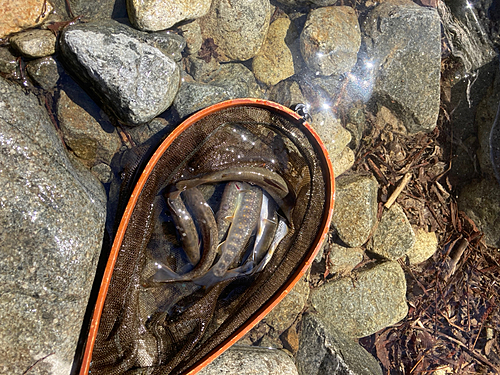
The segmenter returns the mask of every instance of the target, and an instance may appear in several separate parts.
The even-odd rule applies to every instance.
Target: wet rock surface
[[[171,104],[178,89],[180,77],[179,68],[176,63],[159,49],[151,46],[144,41],[144,35],[130,28],[112,21],[104,23],[91,23],[72,26],[65,29],[61,39],[61,51],[66,63],[74,74],[86,83],[88,89],[113,113],[123,122],[130,125],[137,125],[149,121],[167,109]]]
[[[361,39],[360,30],[357,18],[353,8],[342,6],[318,8],[310,11],[305,25],[300,37],[300,46],[303,58],[310,70],[317,74],[326,76],[337,75],[348,72],[354,67],[357,59],[357,54],[360,47]]]
[[[1,350],[0,373],[22,373],[38,360],[52,353],[34,370],[34,374],[50,373],[57,374],[69,373],[71,366],[99,255],[103,233],[106,198],[101,184],[86,170],[70,161],[47,114],[32,94],[28,95],[19,87],[0,79],[0,153],[1,207],[0,212],[2,252],[0,263],[1,294],[0,315],[2,322],[0,330]]]
[[[295,74],[295,72],[300,70],[301,66],[301,60],[299,46],[299,35],[294,25],[288,18],[280,17],[269,26],[266,39],[259,52],[253,59],[252,64],[252,69],[257,79],[262,82],[268,85],[274,85],[283,80]]]
[[[149,0],[144,1],[136,0],[127,0],[129,15],[131,21],[134,26],[141,30],[150,31],[157,31],[167,29],[182,21],[199,18],[206,15],[210,8],[211,1],[195,0],[182,1],[168,0],[153,1]]]
[[[363,245],[367,240],[372,229],[376,222],[377,206],[377,194],[378,184],[373,176],[357,175],[341,177],[336,180],[336,205],[332,220],[332,224],[335,228],[341,240],[350,247],[357,247]]]
[[[204,39],[213,38],[214,43],[217,47],[218,59],[221,61],[245,61],[255,56],[259,51],[266,37],[271,16],[269,0],[236,0],[232,1],[226,0],[213,0],[210,12],[204,17],[199,20],[201,25],[202,33]]]
[[[328,374],[333,372],[381,374],[379,364],[350,337],[361,337],[396,322],[406,314],[404,273],[396,262],[380,263],[380,257],[405,260],[411,266],[430,258],[442,240],[430,227],[408,226],[412,209],[429,213],[422,201],[386,209],[381,206],[394,187],[377,174],[377,180],[358,166],[366,161],[359,149],[369,141],[365,133],[373,127],[392,129],[396,135],[433,130],[439,109],[440,36],[439,11],[453,56],[465,65],[455,73],[460,82],[449,91],[464,94],[455,98],[449,113],[454,120],[452,173],[458,170],[461,184],[459,206],[485,233],[484,240],[490,245],[499,247],[499,189],[491,164],[491,130],[498,108],[498,78],[488,90],[498,66],[482,67],[496,56],[491,46],[477,27],[470,10],[462,15],[439,4],[437,11],[400,0],[377,5],[368,1],[360,14],[331,0],[282,0],[271,5],[267,0],[162,1],[158,3],[130,0],[127,14],[125,0],[69,1],[74,15],[69,14],[65,0],[42,1],[18,0],[14,10],[9,2],[0,2],[0,38],[20,31],[0,46],[0,73],[23,86],[24,90],[0,80],[0,119],[0,179],[4,182],[0,208],[4,229],[1,239],[7,254],[0,259],[2,286],[0,373],[22,373],[37,360],[54,352],[29,372],[35,374],[68,374],[103,234],[104,196],[100,180],[115,203],[119,192],[117,164],[121,153],[134,145],[155,145],[188,115],[223,100],[244,97],[268,98],[289,107],[303,102],[312,116],[311,124],[326,144],[337,177],[335,211],[329,240],[313,267],[315,274],[302,279],[289,295],[240,342],[255,346],[249,349],[233,348],[200,373]],[[372,161],[393,167],[390,174],[398,171],[391,162],[413,162],[406,150],[380,147]],[[54,33],[45,29],[55,21],[67,21],[81,15],[83,22],[65,28],[52,26],[61,36],[62,53],[54,55]],[[295,355],[296,367],[284,350],[260,350],[257,346],[289,349]],[[67,69],[92,96],[67,79],[63,70]],[[421,179],[424,165],[410,170],[414,179]],[[126,19],[141,30],[171,30],[148,33],[135,30]],[[303,309],[318,310],[301,320]],[[361,53],[359,24],[364,20]],[[81,33],[81,37],[65,39],[73,32]],[[442,179],[442,188],[449,190],[449,181]],[[63,138],[70,157],[61,145],[59,135]],[[436,177],[447,169],[436,166]],[[42,29],[25,30],[43,22]],[[478,180],[465,184],[474,175]]]
[[[224,64],[217,70],[206,77],[205,82],[184,82],[181,86],[177,95],[174,101],[174,107],[182,119],[198,110],[222,101],[231,99],[249,97],[259,97],[262,95],[251,71],[241,64]]]
[[[52,57],[48,56],[28,62],[26,69],[29,75],[35,82],[38,85],[47,91],[54,89],[61,75],[63,69],[59,62]]]
[[[0,24],[0,38],[4,38],[7,35],[21,31],[40,24],[45,20],[53,9],[52,5],[44,0],[18,0],[15,3],[9,0],[2,0],[0,3],[0,19],[3,21]]]
[[[412,3],[401,5],[396,5],[389,3],[385,3],[376,7],[370,14],[362,26],[363,34],[363,43],[366,49],[366,63],[374,64],[375,83],[373,89],[373,99],[394,110],[410,132],[429,131],[434,129],[439,111],[440,91],[439,81],[441,64],[440,21],[437,11],[431,8],[420,7]],[[425,44],[421,43],[422,37],[426,40]]]
[[[57,105],[57,111],[59,123],[64,140],[69,149],[85,164],[89,167],[93,167],[102,161],[109,166],[113,157],[121,147],[121,142],[116,129],[102,111],[79,86],[72,82],[67,82],[64,90],[60,90],[59,99]]]
[[[36,30],[29,31],[17,34],[10,39],[11,45],[20,53],[24,56],[32,58],[42,57],[51,55],[55,53],[56,39],[54,33],[48,30],[40,30],[36,29]]]
[[[363,348],[354,340],[347,337],[343,334],[327,328],[321,321],[319,316],[309,314],[302,322],[299,350],[296,357],[297,368],[300,375],[306,375],[313,374],[322,375],[333,374],[382,375],[382,371],[377,361]]]
[[[381,329],[399,321],[406,316],[408,309],[406,301],[406,284],[404,272],[398,262],[385,262],[366,269],[360,269],[355,275],[355,282],[349,278],[343,278],[326,283],[319,288],[312,291],[311,296],[312,305],[329,329],[342,332],[348,337],[361,337],[370,335]]]

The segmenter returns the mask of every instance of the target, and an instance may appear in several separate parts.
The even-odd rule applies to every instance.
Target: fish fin
[[[158,268],[155,274],[153,275],[151,280],[154,282],[171,282],[180,281],[181,276],[172,270],[167,266],[163,264],[159,263],[158,264]]]

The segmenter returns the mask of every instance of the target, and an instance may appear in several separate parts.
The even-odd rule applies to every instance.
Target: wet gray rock
[[[360,28],[358,22],[356,14],[353,8],[345,6],[336,6],[332,7],[323,7],[311,10],[308,16],[300,37],[300,47],[302,55],[308,67],[317,75],[322,75],[326,76],[337,75],[348,72],[353,68],[356,63],[357,57],[361,42]]]
[[[99,163],[91,168],[92,173],[104,184],[106,183],[110,183],[112,180],[113,176],[111,168],[108,164],[103,163]]]
[[[127,0],[127,7],[131,23],[140,30],[151,31],[165,30],[182,21],[199,18],[207,14],[210,8],[211,1],[197,0],[178,1],[174,0]]]
[[[202,375],[231,375],[235,374],[244,375],[252,375],[256,374],[263,375],[298,375],[293,359],[282,350],[235,345],[229,349],[197,374]]]
[[[57,103],[57,111],[60,127],[66,144],[71,151],[89,168],[101,162],[109,165],[113,157],[119,150],[122,144],[116,129],[109,121],[107,117],[100,109],[80,87],[73,82],[66,82],[63,89],[60,92],[59,99]]]
[[[186,46],[186,42],[183,37],[175,33],[168,31],[160,31],[158,32],[148,33],[144,34],[144,41],[153,47],[157,48],[174,61],[179,62],[182,60],[182,52]]]
[[[129,125],[138,125],[149,121],[164,111],[170,106],[179,87],[180,73],[178,65],[161,50],[148,44],[149,37],[144,33],[139,32],[113,21],[80,24],[67,27],[61,35],[61,50],[65,63],[76,77],[83,82],[87,90],[97,97],[105,108],[116,115],[121,121]]]
[[[484,232],[484,240],[488,246],[496,247],[500,247],[500,185],[494,178],[485,178],[480,181],[473,181],[463,188],[459,196],[458,203],[459,209],[465,212],[474,222],[481,231]]]
[[[302,277],[293,288],[277,306],[262,320],[269,325],[279,335],[291,326],[303,309],[309,296],[310,288],[308,283],[305,277]]]
[[[255,56],[259,51],[266,37],[271,16],[269,0],[213,0],[210,12],[204,17],[199,19],[204,39],[211,37],[217,47],[218,61],[245,61]]]
[[[72,11],[75,17],[81,15],[83,15],[85,19],[95,20],[126,19],[128,18],[126,6],[126,0],[49,0],[54,6],[56,14],[65,15],[67,14],[67,7],[66,3],[69,2]]]
[[[195,21],[180,26],[179,28],[183,37],[186,42],[186,46],[185,53],[192,55],[196,55],[200,49],[203,43],[200,24],[197,20],[193,20]]]
[[[125,129],[130,136],[135,144],[139,145],[147,141],[153,137],[160,139],[164,134],[167,134],[173,130],[177,124],[171,124],[166,120],[162,118],[156,118],[148,123],[143,125],[131,128]]]
[[[209,80],[209,76],[218,69],[219,69],[220,65],[217,60],[212,58],[208,62],[202,59],[198,58],[194,56],[190,56],[185,60],[186,64],[186,70],[195,80],[199,82],[203,82]]]
[[[30,374],[69,374],[92,284],[102,242],[106,209],[106,196],[101,184],[88,170],[71,162],[44,108],[40,106],[36,95],[28,94],[18,86],[11,84],[0,78],[0,195],[0,240],[2,244],[2,256],[0,260],[0,320],[0,373],[22,374],[39,359],[51,354],[32,369]]]
[[[466,7],[467,3],[460,1],[449,1],[451,2],[437,1],[437,10],[442,20],[443,30],[448,42],[449,47],[453,55],[461,60],[467,73],[471,73],[482,67],[498,57],[489,38],[485,35],[483,27],[483,22],[478,20],[476,13],[476,6]],[[486,2],[483,6],[489,7]],[[494,4],[494,1],[489,3]]]
[[[312,119],[311,124],[314,129],[319,135],[325,146],[331,159],[334,159],[341,154],[341,153],[350,142],[351,140],[351,133],[342,126],[340,120],[333,114],[332,110],[322,110],[320,111],[312,111],[311,114]]]
[[[333,170],[336,177],[348,170],[354,164],[354,152],[346,146],[351,142],[351,133],[341,125],[340,120],[336,118],[336,117],[330,109],[325,110],[315,110],[311,111],[312,121],[310,121],[313,128],[317,132],[324,144],[327,150],[332,163]]]
[[[18,73],[15,73],[19,70],[18,66],[18,62],[16,61],[16,57],[6,48],[0,47],[0,72],[6,74],[17,76],[18,76]]]
[[[300,70],[302,65],[299,43],[299,35],[293,23],[286,17],[280,17],[273,22],[269,27],[266,39],[259,52],[252,60],[252,70],[258,80],[268,85],[274,85],[283,80],[295,74],[295,72]]]
[[[54,89],[60,77],[63,70],[62,66],[52,57],[48,56],[28,62],[26,69],[31,79],[38,85],[47,91]]]
[[[336,193],[335,208],[332,219],[332,224],[335,228],[341,240],[347,245],[351,247],[358,247],[364,244],[368,240],[369,234],[376,222],[377,206],[377,198],[378,184],[375,178],[370,175],[349,175],[351,176],[340,177],[336,179]]]
[[[415,232],[416,239],[414,244],[409,250],[406,254],[411,265],[418,264],[428,259],[435,253],[437,249],[438,241],[435,232],[427,232],[419,227]]]
[[[289,80],[280,82],[271,88],[269,92],[269,99],[276,102],[291,108],[297,104],[301,104],[305,103],[305,99],[301,92],[299,84],[297,82]]]
[[[55,53],[56,38],[53,32],[47,30],[35,29],[17,34],[10,38],[10,42],[11,46],[24,56],[32,58],[42,57],[51,55]]]
[[[390,260],[395,260],[404,256],[415,243],[415,234],[403,210],[399,204],[395,203],[389,209],[384,211],[379,224],[372,238],[372,242],[370,246],[371,251]]]
[[[198,110],[221,101],[238,98],[251,97],[261,97],[262,95],[251,71],[241,64],[222,64],[219,69],[206,78],[205,83],[191,82],[184,82],[181,87],[174,101],[174,107],[181,118],[193,113]]]
[[[366,56],[361,64],[367,66],[366,75],[374,75],[375,79],[372,97],[374,101],[393,110],[404,123],[409,132],[430,131],[435,128],[439,110],[440,98],[441,40],[441,28],[439,15],[435,9],[422,7],[410,2],[406,4],[383,3],[373,9],[362,26],[364,35],[363,40],[366,50]]]
[[[361,269],[354,274],[354,279],[350,277],[343,278],[326,283],[311,292],[311,302],[317,313],[329,330],[343,332],[348,336],[357,338],[370,335],[403,319],[406,315],[408,310],[406,302],[406,282],[404,273],[398,262],[385,262],[369,268]]]
[[[354,340],[347,337],[341,333],[327,328],[321,321],[319,316],[315,315],[307,315],[302,322],[302,329],[300,340],[299,350],[296,356],[297,369],[300,375],[329,375],[333,374],[352,375],[382,375],[382,371],[376,359],[372,356]]]
[[[346,146],[343,151],[339,155],[332,159],[332,167],[334,172],[334,176],[337,177],[341,175],[345,172],[349,170],[353,165],[355,160],[355,155],[353,150]]]

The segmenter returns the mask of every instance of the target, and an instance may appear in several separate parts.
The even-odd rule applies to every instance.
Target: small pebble
[[[50,30],[38,30],[32,30],[20,33],[10,38],[10,44],[24,56],[32,58],[49,56],[55,53],[56,37]]]

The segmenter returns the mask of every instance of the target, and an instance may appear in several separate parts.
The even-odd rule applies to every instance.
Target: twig
[[[28,373],[31,370],[40,362],[44,360],[50,356],[56,353],[54,352],[53,352],[39,359],[28,368],[22,375],[24,375]]]
[[[384,206],[388,209],[389,209],[406,186],[410,180],[411,178],[411,173],[406,173],[403,178],[402,178],[400,183],[391,195],[387,201]]]
[[[444,279],[446,281],[455,273],[456,269],[456,267],[462,256],[467,247],[468,247],[469,243],[465,238],[462,238],[458,243],[458,245],[455,251],[452,250],[450,254],[449,269]]]

